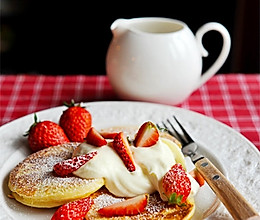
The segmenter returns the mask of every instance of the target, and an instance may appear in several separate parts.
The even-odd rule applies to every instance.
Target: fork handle
[[[238,191],[216,167],[206,158],[202,158],[195,163],[195,165],[197,169],[204,178],[208,184],[212,189],[220,200],[225,206],[234,219],[239,220],[244,220],[250,217],[257,216],[258,216],[258,214],[253,208]]]

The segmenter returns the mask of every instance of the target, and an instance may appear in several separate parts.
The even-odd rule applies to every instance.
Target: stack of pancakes
[[[71,201],[90,196],[94,199],[94,204],[86,216],[90,219],[107,219],[107,217],[103,217],[98,214],[97,210],[105,206],[126,199],[124,198],[118,198],[111,194],[104,186],[104,182],[103,178],[91,179],[82,179],[76,176],[64,177],[57,176],[53,171],[53,166],[60,161],[71,158],[74,150],[80,143],[67,143],[62,145],[47,148],[30,155],[15,167],[10,174],[8,185],[13,197],[22,204],[33,207],[42,208],[46,208],[57,207]],[[145,212],[135,216],[114,217],[114,219],[191,219],[195,210],[195,205],[193,200],[188,200],[184,206],[170,205],[162,201],[158,193],[157,192],[149,196],[149,202]]]

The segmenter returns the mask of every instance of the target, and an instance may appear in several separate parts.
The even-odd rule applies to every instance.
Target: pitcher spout
[[[123,34],[124,33],[127,31],[128,21],[128,19],[118,19],[114,21],[110,27],[111,30],[114,36]]]

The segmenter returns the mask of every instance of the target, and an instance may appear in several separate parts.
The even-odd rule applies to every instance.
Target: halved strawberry
[[[128,141],[123,132],[119,132],[115,137],[113,143],[113,147],[118,154],[122,160],[126,167],[130,172],[135,171],[136,168],[135,167],[133,156],[129,145]]]
[[[143,124],[142,125],[139,129],[134,140],[134,145],[137,147],[149,147],[157,143],[157,142],[159,138],[159,133],[157,127],[152,122],[148,121]]]
[[[86,138],[86,142],[90,144],[95,146],[100,147],[107,144],[107,142],[104,137],[102,137],[100,133],[93,127],[91,127],[88,133]]]
[[[98,210],[98,213],[102,215],[107,217],[118,216],[132,215],[136,215],[144,211],[146,206],[147,206],[149,198],[149,195],[147,194],[143,194],[123,201],[121,202],[115,203],[111,205],[104,207]]]
[[[200,187],[204,185],[205,181],[205,179],[203,177],[196,168],[195,168],[188,173],[197,181],[200,186]]]
[[[109,132],[101,131],[100,133],[103,138],[108,139],[114,139],[115,137],[118,133],[119,132]]]
[[[86,214],[94,203],[93,199],[91,197],[87,197],[82,199],[67,203],[61,206],[54,214],[51,219],[52,220],[83,220]]]
[[[184,202],[185,202],[190,193],[191,189],[191,183],[184,169],[181,164],[178,163],[173,165],[169,171],[165,174],[162,181],[162,185],[164,193],[168,199],[169,204],[175,204],[180,205]]]
[[[70,174],[78,169],[90,160],[96,155],[97,155],[97,151],[92,151],[94,152],[87,153],[87,154],[74,157],[60,162],[54,165],[54,170],[57,175],[62,177],[66,176]]]

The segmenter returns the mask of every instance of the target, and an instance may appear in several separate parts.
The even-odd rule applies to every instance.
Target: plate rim
[[[254,144],[244,136],[242,134],[235,130],[231,127],[215,119],[208,116],[202,114],[198,112],[187,109],[186,109],[179,107],[162,104],[146,102],[132,101],[95,101],[93,102],[83,102],[81,103],[85,106],[92,105],[102,105],[106,104],[113,105],[118,104],[123,105],[121,104],[129,105],[127,104],[140,105],[150,105],[157,106],[160,108],[167,108],[178,111],[184,112],[184,114],[192,114],[196,116],[197,117],[201,117],[206,120],[209,120],[210,122],[214,122],[216,125],[224,128],[227,129],[238,138],[243,139],[246,143],[247,141],[247,146],[250,147],[259,158],[260,160],[260,152]],[[1,131],[5,129],[8,129],[9,126],[11,126],[16,123],[21,123],[21,121],[25,120],[33,115],[35,113],[32,113],[25,115],[16,119],[5,124],[0,127],[0,138],[1,136]],[[66,109],[66,107],[64,106],[57,106],[51,108],[45,109],[35,112],[36,114],[40,114],[45,112],[52,111],[55,109]],[[2,171],[2,165],[1,167],[0,171],[1,169]],[[1,201],[0,205],[3,202]],[[15,152],[17,149],[13,151]],[[228,171],[227,174],[228,176]]]
[[[235,133],[246,141],[247,141],[250,146],[260,155],[260,151],[257,148],[250,140],[240,133],[231,127],[224,123],[216,119],[193,110],[186,109],[181,107],[168,105],[164,104],[148,102],[136,101],[92,101],[88,102],[79,102],[85,105],[91,105],[96,104],[100,105],[105,104],[119,104],[117,103],[123,104],[121,103],[128,104],[138,104],[151,105],[164,107],[176,109],[183,111],[189,112],[189,113],[198,115],[200,117],[205,117],[207,120],[211,120],[215,122],[213,123],[219,123],[221,127],[222,126],[223,126],[227,129],[231,129],[230,130]],[[63,108],[65,109],[66,107],[62,105],[58,105],[60,106],[55,106],[50,108],[44,109],[19,117],[0,126],[0,133],[2,129],[7,129],[5,128],[11,125],[9,124],[17,123],[17,121],[23,120],[28,117],[33,115],[34,113],[38,114],[52,110],[56,109]]]

